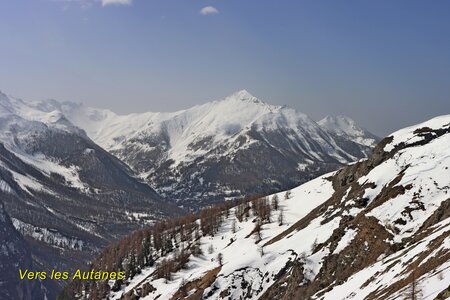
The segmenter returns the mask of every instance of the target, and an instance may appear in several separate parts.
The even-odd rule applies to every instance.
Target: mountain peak
[[[379,138],[365,129],[361,127],[352,119],[344,115],[337,115],[335,116],[329,115],[317,122],[320,126],[323,129],[329,133],[339,136],[347,136],[352,138],[357,143],[371,147],[373,147],[379,139]]]
[[[265,102],[258,98],[253,95],[245,89],[242,89],[224,98],[225,101],[240,102],[251,103],[258,104],[262,106],[267,106],[273,109],[277,107]]]
[[[321,127],[326,128],[330,130],[339,132],[343,131],[348,133],[349,130],[354,130],[361,131],[365,129],[361,128],[360,128],[354,120],[344,115],[329,115],[317,122]]]
[[[356,122],[352,119],[349,117],[345,115],[327,115],[326,117],[319,121],[319,123],[343,123],[352,124],[356,124]]]
[[[252,102],[257,103],[265,103],[259,99],[246,90],[244,89],[235,92],[224,99],[231,100],[236,100]]]
[[[256,98],[249,92],[245,89],[242,89],[232,94],[231,97],[235,97],[240,99],[243,100],[247,99]]]

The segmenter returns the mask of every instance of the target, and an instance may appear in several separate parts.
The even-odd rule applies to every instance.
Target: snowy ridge
[[[139,176],[153,187],[163,196],[178,201],[182,205],[195,209],[225,199],[235,199],[251,192],[265,194],[297,185],[309,179],[311,175],[319,175],[335,169],[340,166],[367,156],[374,144],[368,142],[362,146],[352,139],[360,140],[363,136],[351,134],[338,137],[326,130],[306,115],[291,108],[271,105],[255,97],[244,89],[224,98],[172,113],[160,113],[148,112],[125,115],[118,115],[108,110],[88,107],[80,104],[50,100],[32,104],[34,108],[46,111],[59,111],[71,122],[84,130],[91,139],[129,165]],[[258,184],[262,181],[268,182],[262,187]],[[263,161],[270,163],[264,166]],[[271,169],[270,173],[263,170]]]
[[[51,108],[47,106],[43,106],[41,102],[26,102],[22,100],[7,96],[0,92],[0,142],[10,151],[14,152],[22,161],[35,167],[42,172],[50,176],[51,173],[58,174],[63,177],[70,186],[86,191],[86,185],[80,180],[77,167],[73,165],[69,166],[65,166],[54,158],[48,157],[38,151],[33,149],[33,140],[40,137],[44,137],[50,132],[64,132],[76,134],[82,134],[82,132],[68,121],[60,111]],[[16,174],[15,176],[19,184],[26,189],[25,185],[43,191],[49,191],[37,183],[31,178],[27,178],[20,174]]]
[[[450,286],[450,186],[449,170],[450,166],[450,114],[397,132],[386,138],[376,147],[372,156],[335,172],[324,175],[287,192],[278,193],[266,198],[244,203],[218,214],[218,229],[210,233],[192,231],[189,239],[177,229],[170,234],[173,245],[164,253],[151,246],[151,256],[155,263],[138,267],[138,271],[119,286],[109,282],[113,290],[106,292],[112,300],[137,295],[142,299],[186,299],[190,296],[211,299],[396,299],[410,292],[414,281],[418,292],[427,299],[434,299],[438,294],[443,295]],[[186,252],[190,254],[186,264],[161,278],[157,275],[170,260],[177,262]],[[203,230],[214,210],[193,222]],[[270,203],[272,210],[264,215],[258,203]],[[93,290],[77,297],[88,297]],[[202,251],[188,252],[198,246]],[[110,259],[105,256],[97,260],[101,262]],[[125,269],[130,265],[122,264]]]
[[[364,146],[373,147],[377,144],[378,138],[366,130],[358,126],[355,121],[348,117],[341,115],[336,116],[328,116],[319,121],[318,123],[322,128],[330,133],[334,134],[338,136],[346,136],[350,138],[355,142]]]
[[[9,96],[6,95],[0,92],[0,116],[2,120],[9,120],[12,122],[16,122],[17,126],[28,126],[28,130],[35,127],[42,129],[42,125],[38,127],[38,123],[42,123],[49,127],[56,128],[60,130],[64,130],[70,132],[80,132],[80,130],[71,124],[65,117],[61,111],[54,107],[51,103],[55,104],[57,102],[53,100],[44,101],[26,101]],[[4,126],[7,124],[1,124]]]
[[[60,109],[73,123],[83,128],[94,141],[108,150],[121,150],[128,143],[134,139],[141,140],[148,136],[156,136],[164,132],[169,136],[170,149],[166,157],[178,164],[184,160],[191,160],[206,153],[200,149],[193,149],[192,145],[206,137],[211,137],[209,148],[213,148],[218,144],[232,144],[240,136],[251,130],[254,125],[259,130],[263,129],[275,131],[280,128],[293,128],[297,134],[303,134],[299,129],[310,134],[324,147],[331,151],[338,147],[325,139],[317,124],[306,115],[289,108],[270,105],[253,96],[245,90],[241,90],[221,100],[209,102],[205,104],[195,106],[189,109],[171,113],[151,113],[133,114],[122,116],[107,110],[103,110],[77,105],[61,105]],[[346,162],[348,158],[337,153],[332,154],[342,162]],[[145,144],[140,145],[145,152]],[[221,155],[228,155],[228,152]],[[253,143],[252,139],[248,143]]]
[[[69,270],[82,266],[103,246],[110,241],[130,232],[144,224],[153,222],[169,215],[176,215],[181,210],[169,201],[163,201],[159,195],[147,185],[136,179],[128,166],[90,140],[84,131],[73,125],[56,106],[60,105],[55,101],[40,101],[28,102],[0,93],[0,203],[11,218],[21,238],[25,237],[34,262],[43,269],[57,268]],[[56,298],[57,286],[43,282],[48,298]],[[4,271],[16,274],[17,268]],[[125,207],[130,216],[124,215]],[[140,216],[138,221],[133,216]]]
[[[134,200],[151,206],[153,201],[162,201],[159,197],[151,188],[135,179],[127,166],[102,149],[86,136],[84,132],[68,121],[59,108],[60,104],[53,100],[28,102],[0,93],[0,191],[19,198],[35,208],[44,206],[40,197],[48,198],[45,202],[55,198],[62,202],[66,201],[68,206],[83,199],[100,199],[114,202],[114,193],[125,193],[119,197],[125,199],[135,192]],[[129,213],[147,215],[149,221],[158,216],[158,212],[150,208],[134,207]],[[167,202],[167,208],[174,209],[173,204]],[[58,216],[67,219],[69,215],[62,214]],[[112,208],[119,203],[111,203]],[[63,207],[55,210],[65,210]],[[129,220],[125,215],[124,220]]]

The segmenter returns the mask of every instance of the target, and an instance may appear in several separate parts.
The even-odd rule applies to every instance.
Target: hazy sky
[[[258,97],[272,104],[287,104],[317,119],[329,114],[346,114],[376,134],[383,135],[396,129],[437,115],[450,113],[450,1],[380,1],[218,0],[1,0],[0,5],[0,89],[10,95],[32,100],[51,98],[81,102],[93,106],[109,108],[119,113],[147,111],[172,111],[226,96],[234,91],[245,88]]]

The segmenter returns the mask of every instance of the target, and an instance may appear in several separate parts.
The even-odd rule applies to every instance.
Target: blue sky
[[[437,115],[450,113],[450,1],[355,1],[185,0],[2,0],[0,4],[0,89],[8,94],[32,100],[51,98],[83,102],[89,105],[110,108],[119,113],[146,111],[172,111],[226,96],[234,91],[245,88],[261,99],[273,104],[287,104],[317,119],[329,114],[346,114],[380,136],[397,129]]]

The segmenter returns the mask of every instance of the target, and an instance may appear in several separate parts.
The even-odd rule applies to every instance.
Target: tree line
[[[251,217],[256,219],[254,231],[256,243],[261,240],[261,226],[266,223],[272,223],[272,210],[280,210],[277,221],[281,226],[283,222],[283,213],[280,208],[278,196],[274,195],[271,199],[267,197],[253,196],[239,200],[226,202],[205,208],[195,213],[159,222],[150,227],[138,230],[105,248],[99,257],[90,264],[89,269],[105,271],[124,271],[126,280],[117,280],[111,288],[106,282],[86,281],[75,281],[66,287],[59,299],[74,298],[79,294],[89,295],[88,299],[104,299],[111,290],[116,291],[120,289],[124,282],[131,279],[145,268],[155,266],[155,270],[152,275],[155,279],[162,278],[169,282],[172,278],[172,274],[187,266],[190,255],[199,256],[203,255],[200,243],[201,236],[216,236],[224,221],[230,218],[231,211],[234,207],[234,217],[231,226],[231,231],[236,232],[236,218],[239,222],[246,221]],[[217,260],[221,265],[223,256],[220,252],[217,256]],[[285,198],[290,197],[290,191],[285,193]],[[168,253],[172,254],[168,259]]]

